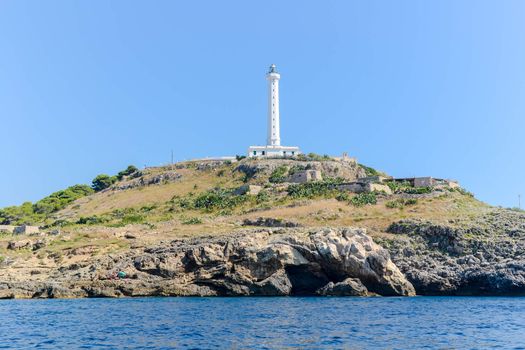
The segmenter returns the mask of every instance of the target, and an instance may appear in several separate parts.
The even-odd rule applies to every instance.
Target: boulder
[[[324,296],[367,296],[368,292],[367,288],[363,285],[359,279],[352,278],[348,278],[340,282],[335,283],[330,281],[328,284],[316,291],[317,294]]]
[[[32,241],[28,239],[25,240],[13,241],[8,242],[8,244],[7,249],[14,250],[16,250],[24,248],[31,248],[32,246]]]

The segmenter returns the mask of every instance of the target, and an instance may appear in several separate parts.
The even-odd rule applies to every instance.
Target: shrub
[[[81,217],[77,220],[76,224],[88,225],[92,225],[101,224],[107,222],[108,220],[107,218],[94,215],[94,216],[85,217]]]
[[[12,206],[4,208],[0,210],[0,224],[22,225],[23,224],[32,224],[40,221],[44,219],[44,215],[35,213],[33,205],[31,202],[26,202],[19,206]]]
[[[350,201],[351,204],[357,207],[360,207],[366,205],[373,205],[377,203],[376,193],[372,192],[364,192],[354,196]]]
[[[288,171],[287,167],[283,165],[282,165],[274,169],[269,178],[270,183],[281,183],[285,181],[286,177],[285,177]]]
[[[421,194],[430,193],[435,189],[432,187],[413,187],[410,183],[406,181],[402,182],[397,182],[391,181],[387,183],[387,184],[394,194],[395,193],[417,194]]]
[[[117,181],[117,177],[115,176],[111,176],[104,174],[100,174],[94,178],[92,182],[92,186],[91,186],[94,191],[97,192],[101,191],[109,187]]]
[[[93,189],[86,185],[75,185],[67,188],[67,189],[55,192],[37,202],[33,205],[33,209],[35,213],[44,214],[48,214],[59,210],[64,208],[70,203],[77,199],[91,194],[94,192]]]
[[[402,189],[403,194],[404,193],[411,194],[425,194],[430,193],[433,191],[433,187],[411,187]]]
[[[198,209],[202,209],[210,211],[216,209],[230,209],[244,202],[247,197],[242,195],[241,196],[233,194],[233,190],[217,189],[212,189],[214,190],[207,191],[197,196],[193,202],[193,207]]]
[[[126,176],[139,172],[138,167],[137,169],[134,165],[130,165],[124,170],[119,172],[116,176],[116,178],[120,181]]]
[[[239,161],[246,158],[246,156],[242,155],[236,155],[236,160]]]
[[[382,173],[371,167],[365,166],[367,165],[359,164],[360,167],[365,170],[366,176],[377,176],[382,174]]]
[[[346,192],[341,192],[337,194],[335,198],[337,199],[335,200],[347,202],[350,200],[350,197],[348,193]]]
[[[288,195],[294,198],[312,198],[320,196],[328,196],[336,194],[335,185],[343,181],[340,179],[327,179],[322,181],[310,182],[299,184],[293,184],[288,187],[287,191]]]
[[[399,193],[403,191],[403,189],[412,187],[410,183],[406,181],[401,182],[389,181],[388,183],[387,181],[387,186],[391,189],[393,193]]]
[[[126,215],[122,218],[121,223],[123,225],[132,224],[143,223],[145,219],[145,217],[141,215],[137,214],[129,214],[127,215]]]
[[[256,196],[256,203],[258,204],[266,202],[269,200],[269,195],[267,191],[260,191]]]
[[[93,190],[88,185],[75,185],[63,190],[55,192],[33,204],[30,202],[26,202],[19,206],[13,206],[4,208],[0,210],[0,224],[11,224],[16,225],[29,224],[33,224],[44,221],[48,214],[61,210],[76,199],[92,194]]]
[[[202,220],[200,218],[196,217],[191,217],[193,218],[184,219],[182,222],[182,224],[187,225],[201,224],[202,222]]]
[[[413,205],[417,204],[417,199],[413,198],[406,199],[400,198],[398,199],[386,202],[385,205],[388,208],[392,208],[390,209],[396,208],[401,209],[405,207],[406,206]]]
[[[307,166],[309,166],[311,165],[309,164],[306,166],[300,165],[293,165],[288,171],[288,175],[290,175],[290,176],[298,172],[302,171],[307,170]]]

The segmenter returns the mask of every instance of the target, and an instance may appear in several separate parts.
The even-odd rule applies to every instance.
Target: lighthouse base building
[[[271,146],[250,146],[248,152],[248,157],[289,157],[297,155],[301,153],[299,147],[295,146]]]
[[[268,119],[267,142],[266,146],[250,146],[248,150],[248,157],[291,157],[301,153],[299,147],[295,146],[281,146],[280,139],[280,126],[279,103],[279,85],[280,75],[276,70],[276,66],[272,64],[266,76],[268,83]]]

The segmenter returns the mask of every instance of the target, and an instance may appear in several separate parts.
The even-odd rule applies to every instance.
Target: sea
[[[251,297],[205,298],[179,297],[172,298],[86,299],[64,300],[0,300],[0,349],[260,349],[525,349],[525,297],[414,297],[406,298],[384,297]]]

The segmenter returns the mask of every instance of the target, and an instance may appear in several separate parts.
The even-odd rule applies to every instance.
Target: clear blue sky
[[[39,1],[5,0],[0,2],[0,146],[1,152],[0,207],[36,200],[52,192],[77,183],[88,183],[99,173],[113,174],[131,164],[141,166],[168,163],[172,148],[177,160],[208,156],[244,154],[248,145],[264,143],[266,130],[266,69],[273,62],[281,73],[281,134],[283,144],[300,146],[307,152],[336,155],[346,151],[361,162],[397,176],[427,176],[454,178],[481,199],[494,205],[517,206],[517,194],[525,194],[524,172],[525,123],[525,1],[245,1]]]

